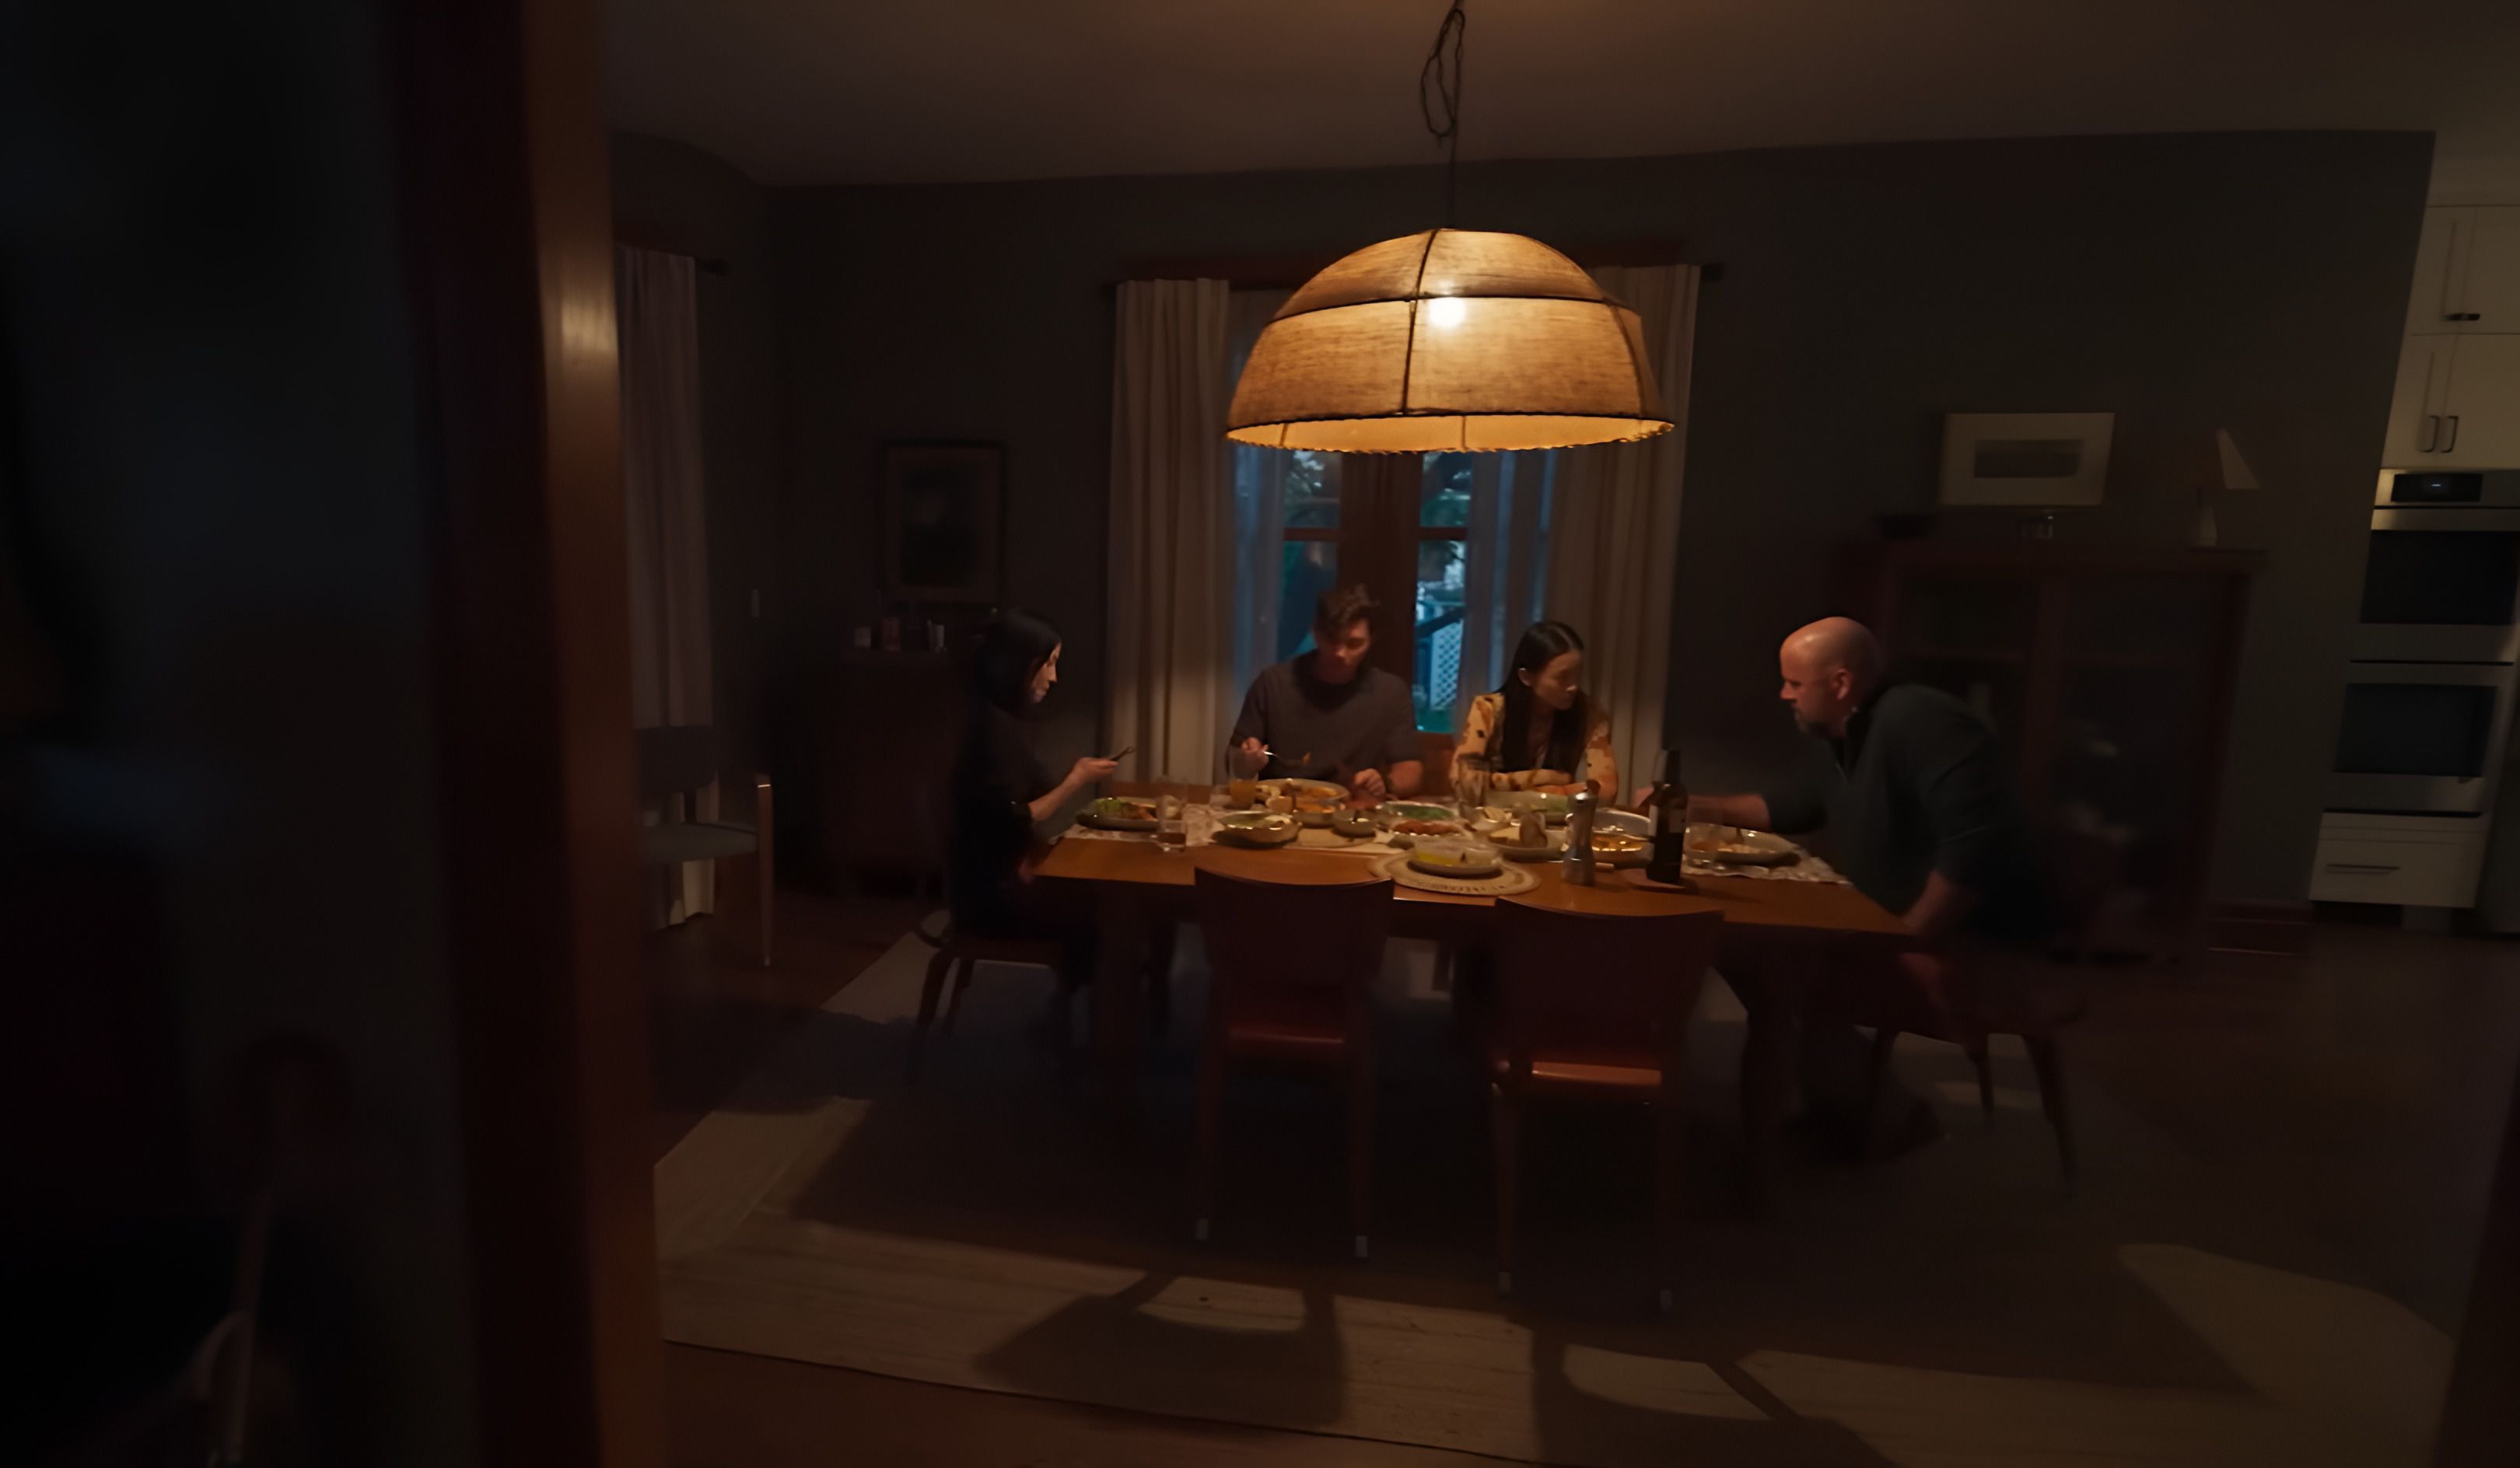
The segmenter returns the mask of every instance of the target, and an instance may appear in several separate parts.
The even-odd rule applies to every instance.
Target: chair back
[[[719,777],[713,728],[709,726],[663,726],[636,730],[639,795],[644,803],[706,787]]]
[[[1646,916],[1572,912],[1507,900],[1498,904],[1496,1022],[1499,1046],[1521,1068],[1535,1059],[1607,1051],[1647,1052],[1666,1060],[1679,1054],[1720,934],[1721,912]]]
[[[1392,884],[1387,878],[1330,885],[1257,881],[1200,868],[1194,874],[1196,905],[1214,984],[1209,1004],[1224,1015],[1272,991],[1347,988],[1360,996],[1380,970],[1391,919]]]

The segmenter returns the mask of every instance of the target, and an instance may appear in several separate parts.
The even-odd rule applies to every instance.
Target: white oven
[[[2325,806],[2330,812],[2474,815],[2489,811],[2510,726],[2514,670],[2509,664],[2472,664],[2358,662],[2348,665],[2344,706]]]

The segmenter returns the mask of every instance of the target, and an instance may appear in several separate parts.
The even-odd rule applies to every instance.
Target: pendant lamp
[[[1371,453],[1521,450],[1638,440],[1669,430],[1636,312],[1614,299],[1565,254],[1523,235],[1444,228],[1371,245],[1332,263],[1295,291],[1265,327],[1250,352],[1228,414],[1228,439],[1263,447]],[[1431,132],[1448,144],[1447,215],[1457,175],[1462,7],[1455,0],[1421,74],[1420,100]]]

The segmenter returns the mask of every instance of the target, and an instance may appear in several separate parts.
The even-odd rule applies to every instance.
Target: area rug
[[[1714,984],[1694,1040],[1700,1062],[1689,1169],[1692,1264],[1672,1317],[1651,1310],[1642,1130],[1604,1116],[1548,1122],[1526,1158],[1532,1254],[1510,1304],[1492,1292],[1483,1096],[1456,1050],[1424,952],[1400,951],[1377,997],[1385,1047],[1373,1261],[1346,1259],[1338,1101],[1296,1079],[1237,1082],[1216,1241],[1191,1243],[1185,1195],[1198,954],[1186,933],[1172,1039],[1149,1047],[1140,1128],[1115,1134],[1078,1057],[1058,1047],[1046,973],[986,967],[913,1090],[901,1078],[927,950],[908,938],[845,987],[656,1166],[662,1312],[668,1339],[936,1383],[1171,1415],[1599,1468],[1675,1464],[2419,1463],[2450,1353],[2439,1333],[2382,1297],[2320,1277],[2318,1248],[2216,1193],[2211,1177],[2139,1122],[2086,1093],[2084,1196],[2064,1198],[2020,1062],[2008,1059],[1997,1127],[1951,1108],[1958,1135],[1885,1170],[1806,1170],[1781,1220],[1740,1216],[1728,1113],[1739,1017]],[[1921,1085],[1974,1099],[1963,1061],[1925,1048],[1901,1060]],[[2257,1327],[2283,1334],[2272,1363],[2255,1357]]]

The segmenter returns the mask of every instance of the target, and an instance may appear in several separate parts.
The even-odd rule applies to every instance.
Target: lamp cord
[[[1419,98],[1424,124],[1437,142],[1447,147],[1443,223],[1448,228],[1454,223],[1457,193],[1462,41],[1466,21],[1462,0],[1452,0],[1421,69]]]

